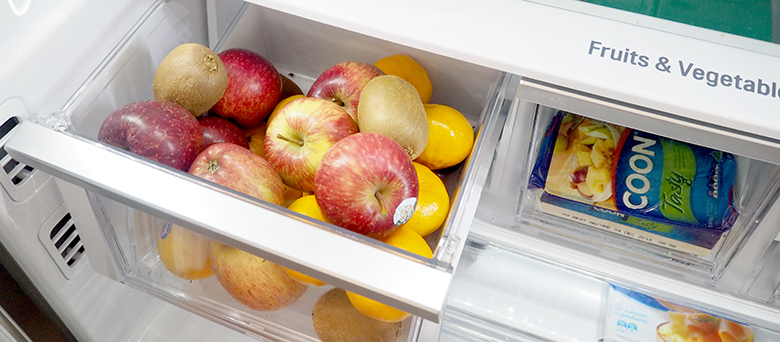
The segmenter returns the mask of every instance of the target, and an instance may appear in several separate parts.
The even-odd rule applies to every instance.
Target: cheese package
[[[738,214],[732,203],[736,164],[731,154],[662,137],[565,112],[558,112],[544,135],[528,187],[536,197],[544,212],[646,242],[698,255],[706,255],[734,223]]]

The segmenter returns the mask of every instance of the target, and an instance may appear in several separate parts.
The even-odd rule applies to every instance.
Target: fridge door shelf
[[[446,299],[447,290],[467,236],[492,154],[517,86],[517,79],[495,70],[400,45],[247,3],[214,51],[238,47],[253,50],[271,60],[280,72],[292,78],[305,92],[320,72],[339,62],[351,59],[370,63],[390,54],[405,53],[426,67],[435,89],[431,102],[448,105],[461,111],[476,129],[473,153],[459,166],[441,173],[451,195],[451,210],[443,226],[428,238],[435,258],[427,259],[372,239],[253,198],[96,141],[95,137],[104,118],[123,104],[152,98],[151,87],[156,65],[175,46],[192,41],[207,45],[203,21],[169,9],[176,3],[160,1],[155,4],[58,113],[19,123],[4,148],[16,159],[87,190],[87,197],[70,190],[72,199],[92,207],[92,214],[74,210],[91,259],[108,259],[94,262],[95,267],[108,265],[102,273],[206,317],[242,330],[281,340],[316,340],[310,321],[311,309],[320,294],[335,286],[379,300],[418,316],[404,321],[405,332],[421,318],[438,321]],[[156,240],[164,221],[177,224],[213,240],[230,245],[329,283],[324,287],[310,287],[304,297],[290,307],[271,313],[251,310],[229,297],[214,278],[190,282],[168,273],[156,253]]]

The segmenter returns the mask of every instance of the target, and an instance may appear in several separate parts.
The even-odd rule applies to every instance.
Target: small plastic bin
[[[625,211],[605,210],[589,201],[570,201],[545,191],[546,170],[539,169],[539,164],[549,163],[555,146],[555,136],[563,113],[573,113],[577,117],[604,127],[614,127],[633,132],[644,132],[641,123],[652,121],[640,116],[632,116],[619,105],[604,106],[581,102],[558,100],[553,96],[537,96],[540,101],[528,100],[516,101],[507,120],[504,133],[496,149],[496,156],[486,183],[478,218],[522,234],[528,234],[569,247],[667,275],[672,275],[701,284],[713,285],[721,278],[725,269],[757,230],[761,236],[776,234],[777,228],[767,217],[770,208],[776,200],[780,186],[780,166],[773,162],[763,161],[737,152],[728,154],[733,160],[734,171],[732,192],[720,196],[730,196],[728,224],[719,229],[679,229],[661,225],[652,227],[641,220],[633,220]],[[686,141],[683,145],[693,145],[705,150],[722,153],[717,147],[707,147],[706,143],[723,144],[717,135],[698,136],[695,132],[672,125],[653,123],[650,135],[679,143],[687,133],[695,142]],[[611,183],[605,185],[604,197],[596,201],[612,201],[616,190],[614,169],[605,174]],[[567,183],[572,170],[566,174],[555,171],[561,179],[566,178],[563,185],[576,196],[578,190]],[[752,248],[763,250],[768,247],[769,241],[754,241]],[[651,192],[658,192],[659,185],[646,184]],[[554,102],[560,102],[566,108],[553,107]],[[749,147],[739,146],[738,151],[749,151]],[[746,263],[752,266],[758,262],[757,258]],[[635,188],[645,183],[634,183]],[[700,237],[707,235],[706,243]],[[742,278],[743,284],[750,279]],[[662,232],[652,230],[660,227]],[[699,243],[688,243],[697,239]],[[599,99],[602,103],[610,100]]]

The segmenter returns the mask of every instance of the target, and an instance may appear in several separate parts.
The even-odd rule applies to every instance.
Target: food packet
[[[602,320],[601,333],[603,342],[679,342],[696,341],[719,342],[754,342],[754,331],[750,326],[697,310],[692,308],[613,284],[606,284],[608,287],[602,308]],[[756,341],[763,341],[760,337]]]
[[[543,211],[558,216],[647,242],[699,255],[706,255],[736,220],[738,213],[732,202],[736,162],[731,154],[662,137],[562,111],[554,117],[542,141],[538,157],[530,178],[529,187],[537,196]]]

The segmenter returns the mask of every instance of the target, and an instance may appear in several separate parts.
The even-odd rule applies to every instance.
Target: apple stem
[[[380,191],[376,191],[374,195],[375,195],[375,197],[378,201],[379,202],[382,209],[381,215],[383,216],[381,217],[386,217],[388,213],[384,200],[382,193]]]
[[[294,143],[302,147],[303,145],[304,147],[304,142],[300,140],[294,140],[286,137],[280,134],[277,134],[277,138],[288,142]]]
[[[340,99],[335,97],[331,97],[330,100],[330,101],[336,104],[341,107],[342,107],[346,104]]]

